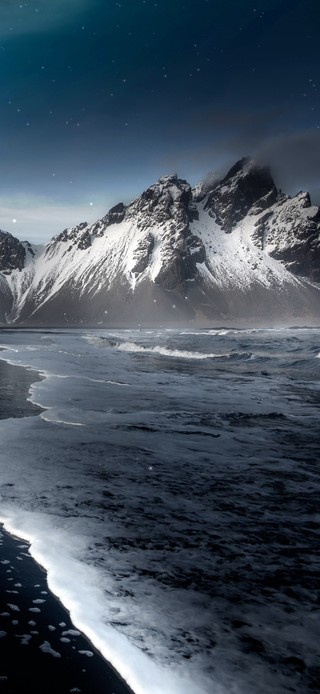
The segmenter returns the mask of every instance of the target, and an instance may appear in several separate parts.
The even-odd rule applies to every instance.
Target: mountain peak
[[[234,164],[222,180],[221,185],[233,179],[238,180],[245,177],[255,178],[262,182],[270,187],[275,185],[268,166],[262,165],[252,158],[247,156],[242,158]]]
[[[245,217],[254,205],[258,208],[261,200],[261,210],[265,209],[276,201],[278,192],[270,172],[269,167],[259,165],[251,157],[244,157],[236,163],[220,181],[215,182],[207,197],[206,207],[215,218],[218,224],[228,233]]]
[[[231,168],[228,172],[225,177],[225,179],[229,178],[228,179],[241,172],[246,173],[256,167],[256,163],[254,159],[253,158],[249,156],[245,156],[236,162]]]
[[[269,319],[301,316],[305,324],[307,311],[317,321],[319,316],[320,274],[320,208],[311,205],[309,194],[302,192],[291,198],[277,190],[269,170],[249,157],[242,157],[223,177],[213,174],[193,190],[187,181],[174,174],[162,176],[131,203],[114,205],[104,217],[92,224],[83,223],[65,230],[42,248],[36,250],[5,232],[0,231],[0,319],[2,323],[43,324],[97,324],[156,323],[197,319]]]
[[[131,219],[134,217],[139,228],[144,228],[151,227],[155,225],[165,225],[174,219],[177,223],[186,228],[190,220],[194,218],[195,210],[192,194],[191,186],[186,180],[178,178],[177,174],[171,174],[160,177],[158,181],[148,188],[126,208],[125,219]]]
[[[184,179],[179,178],[177,174],[168,174],[160,177],[156,182],[143,192],[139,199],[152,199],[154,200],[167,199],[171,196],[173,200],[179,198],[181,193],[187,193],[187,195],[191,194],[191,188],[188,182]]]
[[[160,177],[155,185],[165,185],[163,186],[173,185],[177,184],[178,180],[178,175],[176,174],[169,174]]]

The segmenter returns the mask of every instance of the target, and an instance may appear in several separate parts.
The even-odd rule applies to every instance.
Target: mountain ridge
[[[320,208],[312,205],[309,194],[302,191],[292,198],[277,189],[268,167],[258,165],[253,159],[246,157],[237,162],[221,179],[202,183],[195,188],[175,174],[163,176],[128,205],[121,202],[111,208],[106,215],[92,224],[83,223],[62,231],[47,243],[39,246],[20,241],[7,232],[0,231],[0,320],[2,325],[65,325],[154,324],[224,321],[275,322],[320,322]]]

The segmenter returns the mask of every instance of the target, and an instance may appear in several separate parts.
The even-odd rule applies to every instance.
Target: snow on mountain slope
[[[253,237],[255,243],[273,257],[284,262],[287,269],[299,276],[307,277],[316,282],[320,281],[320,209],[316,206],[312,206],[309,193],[301,192],[293,198],[283,196],[263,214],[258,219],[254,226]]]
[[[92,295],[103,289],[106,291],[118,274],[123,272],[126,263],[129,243],[128,234],[128,224],[123,221],[120,227],[110,227],[107,235],[99,236],[93,236],[89,246],[81,249],[75,241],[77,234],[77,229],[71,228],[63,239],[55,239],[43,247],[37,257],[21,271],[16,270],[7,278],[10,286],[15,293],[16,301],[10,318],[18,319],[25,306],[34,304],[30,316],[34,315],[53,299],[66,287],[75,286],[80,299],[87,291]]]
[[[36,260],[40,257],[43,246],[41,245],[32,245],[25,241],[22,245],[24,246],[26,251],[25,255],[24,266],[22,269],[16,268],[7,274],[6,278],[12,297],[12,305],[11,309],[8,313],[7,317],[11,316],[18,317],[19,313],[19,309],[24,303],[32,285],[36,269]]]
[[[129,205],[117,204],[102,219],[91,225],[85,223],[64,231],[44,246],[32,247],[27,242],[23,244],[4,232],[0,232],[0,268],[3,272],[0,290],[8,322],[51,324],[154,322],[214,318],[232,319],[236,316],[254,320],[258,317],[289,317],[319,316],[320,266],[320,208],[312,207],[307,192],[290,199],[277,190],[268,169],[257,166],[251,159],[243,159],[234,166],[222,180],[199,186],[193,191],[188,183],[175,175],[163,177]]]
[[[278,286],[280,288],[286,283],[297,283],[296,278],[280,263],[269,256],[266,250],[260,250],[252,240],[252,235],[255,230],[255,218],[246,218],[235,227],[231,234],[226,234],[222,229],[210,216],[208,212],[204,209],[204,205],[200,203],[199,208],[199,220],[192,225],[193,230],[203,242],[206,250],[206,259],[204,263],[198,266],[199,272],[212,284],[224,289],[237,287],[241,289],[249,289],[252,284],[257,281],[266,288]]]

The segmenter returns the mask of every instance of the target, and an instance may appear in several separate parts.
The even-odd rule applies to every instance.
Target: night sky
[[[277,184],[292,195],[302,188],[310,190],[314,202],[320,202],[320,63],[319,52],[320,0],[51,0],[0,0],[1,120],[0,161],[1,171],[0,208],[0,227],[21,238],[41,242],[70,225],[97,219],[112,205],[121,200],[127,203],[163,174],[175,172],[195,184],[211,171],[222,173],[238,158],[250,154],[271,165]]]

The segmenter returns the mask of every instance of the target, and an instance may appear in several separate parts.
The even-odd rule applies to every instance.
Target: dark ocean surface
[[[48,585],[70,611],[74,626],[84,632],[138,694],[301,694],[320,689],[319,650],[320,637],[319,478],[320,329],[252,330],[220,330],[153,330],[2,330],[0,358],[23,367],[17,402],[31,380],[30,402],[41,407],[25,417],[0,420],[0,519],[8,530],[30,541],[32,555],[48,570]],[[6,416],[6,387],[1,383],[1,418]]]

